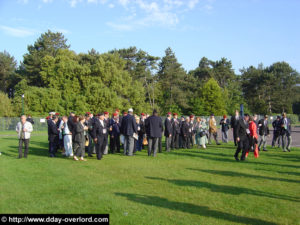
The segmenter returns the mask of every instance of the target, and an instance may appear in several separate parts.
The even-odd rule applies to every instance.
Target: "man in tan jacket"
[[[212,134],[215,140],[217,145],[221,145],[220,144],[217,139],[217,124],[215,119],[214,114],[211,114],[209,121],[209,144],[211,144],[211,138]]]

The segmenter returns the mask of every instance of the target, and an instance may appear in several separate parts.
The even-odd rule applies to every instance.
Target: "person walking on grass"
[[[242,150],[242,153],[241,160],[244,161],[246,157],[246,154],[249,148],[249,137],[250,133],[249,126],[249,115],[245,113],[244,118],[240,118],[240,120],[239,120],[235,130],[236,134],[235,133],[237,140],[238,146],[236,151],[234,157],[236,161],[239,161],[238,155]]]
[[[290,153],[291,140],[292,142],[291,133],[291,122],[289,118],[288,119],[286,113],[283,113],[282,116],[281,123],[280,121],[281,126],[281,130],[282,146],[283,152],[289,151]]]
[[[209,139],[208,141],[210,145],[211,143],[211,136],[213,136],[217,145],[221,145],[220,144],[217,139],[218,136],[217,133],[218,130],[217,129],[216,120],[214,116],[214,114],[211,114],[209,122]]]
[[[28,153],[29,143],[31,133],[33,130],[32,124],[30,122],[26,121],[26,116],[24,115],[23,114],[20,118],[20,123],[19,121],[16,127],[16,132],[18,133],[19,143],[19,157],[17,158],[22,158],[23,142],[25,146],[24,154],[24,158],[27,158]]]
[[[267,151],[266,146],[267,141],[267,137],[269,136],[268,117],[268,115],[265,115],[263,120],[262,118],[258,123],[260,139],[260,142],[258,147],[260,151],[261,145],[263,145],[263,151]]]
[[[227,115],[224,115],[220,122],[222,134],[222,140],[224,143],[228,143],[228,133],[230,121],[229,120],[227,117]]]
[[[195,127],[196,131],[196,142],[197,146],[200,146],[204,149],[206,149],[206,145],[208,142],[207,135],[206,137],[207,129],[206,120],[199,117],[197,117],[197,122]]]
[[[75,129],[74,146],[74,150],[75,154],[74,156],[74,160],[77,161],[79,160],[78,157],[80,157],[80,162],[81,161],[86,161],[88,160],[84,159],[85,151],[85,142],[86,140],[84,132],[88,130],[88,127],[84,125],[85,121],[85,117],[83,116],[79,116],[79,121],[76,125],[74,131]]]
[[[165,144],[166,152],[170,152],[172,137],[173,130],[171,120],[171,115],[172,115],[170,111],[167,115],[167,118],[166,118],[164,123],[165,127],[164,133],[166,145]]]

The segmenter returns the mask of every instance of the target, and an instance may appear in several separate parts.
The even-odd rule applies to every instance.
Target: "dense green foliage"
[[[136,112],[150,112],[154,107],[163,114],[169,111],[185,114],[207,115],[211,113],[218,115],[231,114],[243,103],[247,112],[263,114],[268,113],[280,113],[284,111],[290,113],[300,113],[300,88],[296,85],[299,81],[299,73],[285,62],[277,62],[267,67],[261,65],[257,67],[251,66],[240,70],[240,75],[235,74],[231,61],[225,58],[214,61],[210,60],[205,57],[201,58],[198,67],[188,72],[180,64],[171,48],[167,48],[164,55],[161,59],[135,47],[130,47],[126,49],[117,49],[101,54],[92,49],[86,53],[77,54],[71,50],[63,34],[48,31],[39,37],[34,44],[28,46],[28,51],[18,68],[13,57],[6,52],[0,53],[0,73],[1,91],[5,92],[12,99],[13,115],[19,115],[21,111],[21,95],[25,93],[25,112],[34,115],[40,115],[52,111],[58,111],[64,114],[73,111],[80,113],[87,111],[99,112],[105,110],[113,111],[116,107],[123,111],[132,106]]]
[[[299,192],[300,173],[298,161],[300,157],[299,148],[294,148],[288,153],[273,149],[267,152],[262,152],[257,160],[251,153],[246,162],[236,162],[233,157],[235,149],[233,144],[218,146],[210,145],[207,150],[192,149],[178,150],[168,153],[164,151],[155,158],[147,156],[146,150],[139,152],[133,157],[126,157],[122,154],[105,155],[103,160],[99,161],[94,158],[89,158],[87,162],[76,162],[70,159],[59,157],[53,159],[48,157],[48,146],[47,135],[34,132],[30,142],[29,154],[27,159],[18,159],[17,138],[10,136],[0,136],[1,161],[0,198],[0,205],[1,213],[33,213],[44,214],[61,213],[65,214],[104,213],[110,213],[110,224],[151,225],[172,225],[176,224],[185,225],[258,224],[274,225],[278,224],[299,224],[300,219],[299,206],[300,197]]]

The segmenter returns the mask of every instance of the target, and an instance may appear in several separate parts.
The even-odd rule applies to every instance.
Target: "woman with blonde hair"
[[[202,119],[199,117],[197,117],[196,130],[196,142],[199,147],[201,146],[202,148],[206,149],[206,144],[208,143],[207,134],[206,136],[207,130],[206,120],[204,118]]]

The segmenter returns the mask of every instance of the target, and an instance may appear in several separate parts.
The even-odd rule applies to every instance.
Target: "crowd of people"
[[[156,156],[158,152],[162,152],[162,137],[165,136],[165,150],[168,152],[174,149],[187,149],[197,147],[205,149],[207,144],[211,144],[212,137],[218,146],[221,144],[218,140],[218,124],[213,114],[211,114],[207,122],[205,118],[197,117],[191,115],[186,117],[182,116],[179,120],[177,113],[167,113],[164,122],[155,109],[150,117],[150,115],[143,113],[139,115],[134,114],[132,108],[120,115],[120,111],[116,109],[112,116],[107,112],[100,113],[96,115],[88,112],[84,115],[76,115],[72,113],[68,116],[60,116],[59,113],[51,112],[47,118],[48,130],[49,152],[49,157],[55,157],[60,148],[64,156],[73,158],[76,161],[86,161],[85,156],[86,151],[89,158],[96,156],[98,160],[102,159],[104,155],[109,154],[120,153],[122,147],[126,156],[133,156],[135,152],[140,151],[148,144],[148,156]],[[229,120],[225,114],[219,123],[222,134],[222,143],[228,143],[228,132],[232,128],[234,143],[238,147],[234,156],[236,160],[244,160],[252,150],[257,158],[261,146],[263,151],[267,151],[266,146],[266,142],[269,135],[269,130],[268,117],[266,114],[263,119],[257,121],[257,115],[251,116],[247,114],[240,116],[237,109],[235,115]],[[283,151],[290,151],[291,141],[291,124],[285,113],[280,117],[279,115],[272,124],[274,132],[273,135],[272,146],[278,145],[282,144]],[[23,114],[16,128],[19,136],[19,158],[22,158],[22,148],[24,142],[25,146],[24,157],[27,157],[30,134],[32,130],[33,121],[31,117],[26,118]],[[242,150],[242,155],[240,159],[237,157]]]

